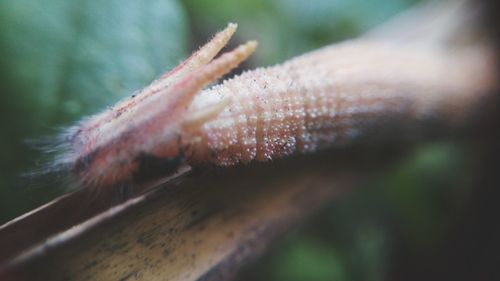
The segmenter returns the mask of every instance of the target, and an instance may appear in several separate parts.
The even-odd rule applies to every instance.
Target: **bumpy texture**
[[[355,141],[385,125],[389,126],[429,120],[430,118],[455,119],[472,105],[469,100],[478,100],[478,96],[486,92],[492,80],[489,60],[480,50],[459,50],[451,52],[436,48],[405,46],[371,40],[358,40],[327,47],[293,59],[281,65],[249,71],[199,94],[194,100],[190,110],[191,114],[225,97],[231,97],[231,102],[220,115],[204,124],[201,129],[183,138],[189,149],[191,163],[209,162],[225,166],[254,160],[263,161],[296,153],[312,152],[325,147],[339,145]]]
[[[213,59],[226,44],[235,31],[237,25],[231,24],[184,62],[142,90],[100,114],[87,118],[71,129],[62,137],[63,151],[57,159],[55,166],[69,171],[85,186],[97,188],[141,183],[172,174],[182,165],[212,164],[226,166],[253,161],[265,161],[292,154],[313,152],[323,148],[364,140],[373,132],[385,127],[427,121],[433,118],[457,120],[475,105],[472,101],[482,100],[479,96],[491,88],[493,78],[488,53],[478,47],[452,51],[426,46],[412,46],[362,39],[331,46],[301,56],[277,66],[252,70],[203,91],[203,87],[219,78],[250,56],[258,45],[251,41]]]
[[[181,127],[195,129],[206,119],[219,112],[224,102],[212,107],[205,107],[204,114],[193,115],[187,119],[186,111],[195,96],[207,85],[231,70],[253,53],[258,44],[252,40],[212,60],[225,45],[236,29],[236,24],[229,24],[227,28],[218,34],[207,44],[178,66],[139,92],[105,111],[89,118],[85,119],[62,136],[62,151],[54,166],[71,171],[82,185],[97,188],[105,186],[125,186],[131,183],[148,180],[174,172],[183,161],[183,149],[179,143]]]

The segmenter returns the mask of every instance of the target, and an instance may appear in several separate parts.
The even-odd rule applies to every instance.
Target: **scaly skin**
[[[62,166],[73,172],[84,186],[97,188],[111,186],[125,185],[140,177],[144,169],[150,167],[148,161],[164,162],[168,167],[164,167],[166,171],[171,172],[183,161],[182,148],[179,144],[183,128],[188,126],[185,121],[188,107],[194,98],[207,84],[211,83],[231,70],[253,53],[257,44],[253,41],[244,44],[214,60],[215,55],[226,45],[236,28],[236,24],[229,24],[225,30],[219,33],[208,43],[184,62],[135,95],[100,114],[86,119],[69,131],[64,137],[66,141],[65,151],[58,159],[57,166]],[[211,110],[205,110],[203,115],[198,115],[197,121],[192,118],[189,126],[191,130],[196,130],[203,122],[199,121],[215,117],[223,108],[215,105]]]
[[[486,51],[474,47],[453,51],[425,46],[394,44],[383,41],[359,39],[330,46],[295,58],[280,65],[252,70],[205,91],[197,95],[187,115],[193,114],[210,104],[218,97],[232,96],[230,104],[215,118],[208,121],[199,130],[184,138],[189,148],[190,164],[210,163],[226,166],[253,161],[266,161],[297,153],[309,153],[324,148],[368,140],[381,130],[390,134],[384,138],[394,139],[399,131],[392,128],[416,126],[423,122],[458,122],[494,84],[493,65]]]
[[[461,119],[494,84],[492,64],[484,50],[472,47],[450,52],[428,46],[411,46],[378,41],[374,39],[359,39],[331,46],[294,58],[280,65],[252,70],[203,91],[203,87],[221,77],[247,58],[256,49],[256,42],[249,42],[212,60],[234,33],[236,26],[232,24],[219,33],[206,45],[177,67],[132,97],[104,112],[83,121],[66,135],[67,147],[58,164],[68,167],[84,185],[96,188],[128,184],[159,167],[160,173],[151,174],[166,176],[182,164],[198,165],[207,164],[227,166],[254,161],[266,161],[298,153],[311,153],[327,147],[343,145],[365,140],[378,131],[397,133],[392,127],[411,126],[430,121],[447,122]]]

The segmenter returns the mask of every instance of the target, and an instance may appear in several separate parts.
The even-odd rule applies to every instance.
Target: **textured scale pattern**
[[[63,148],[54,165],[56,169],[68,171],[77,178],[81,185],[96,188],[134,185],[174,174],[180,166],[206,164],[226,166],[255,161],[266,161],[296,153],[310,153],[326,147],[343,145],[363,140],[382,129],[432,120],[459,120],[492,85],[494,80],[488,53],[479,48],[466,48],[454,50],[383,42],[372,39],[359,39],[327,47],[292,59],[280,65],[252,70],[204,90],[203,88],[221,77],[250,56],[258,44],[250,41],[215,58],[237,29],[235,24],[229,24],[227,28],[215,35],[213,39],[178,66],[132,96],[101,113],[83,120],[61,137]],[[398,131],[384,130],[393,133]]]
[[[217,54],[226,44],[236,30],[236,24],[229,24],[227,28],[215,35],[213,39],[177,67],[135,94],[103,112],[85,119],[62,135],[62,152],[55,161],[54,168],[68,170],[75,175],[81,185],[96,188],[114,186],[125,186],[131,183],[150,180],[154,177],[175,172],[183,161],[183,149],[179,143],[182,128],[197,129],[205,119],[210,118],[225,105],[224,101],[203,110],[203,114],[192,114],[186,119],[186,111],[195,96],[207,85],[231,70],[253,53],[257,45],[256,41],[250,41],[214,59]]]
[[[229,96],[233,100],[222,113],[202,126],[200,130],[184,139],[190,149],[191,163],[209,162],[225,166],[249,162],[253,160],[264,161],[296,153],[312,152],[325,147],[340,145],[354,141],[383,125],[429,119],[438,111],[446,118],[451,118],[456,106],[461,108],[468,99],[485,92],[489,76],[484,74],[488,64],[487,58],[478,56],[476,52],[464,52],[453,54],[445,54],[441,50],[407,47],[381,42],[357,40],[325,48],[296,58],[277,66],[252,70],[203,92],[194,99],[191,110],[195,112],[223,97]],[[470,75],[478,77],[477,82],[462,78]],[[439,105],[439,109],[431,108],[427,104]],[[432,102],[437,97],[443,101]]]

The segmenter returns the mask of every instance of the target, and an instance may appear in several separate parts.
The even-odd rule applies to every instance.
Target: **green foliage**
[[[411,245],[415,251],[427,251],[442,240],[452,216],[458,211],[467,191],[462,188],[466,180],[460,176],[462,171],[467,171],[466,159],[463,149],[455,144],[445,143],[426,145],[410,161],[403,163],[383,178],[382,185],[383,198],[389,211],[398,222],[406,238],[411,241]]]
[[[208,30],[216,29],[228,22],[234,21],[240,24],[240,35],[244,34],[245,38],[253,38],[259,41],[259,51],[254,55],[255,65],[266,65],[279,62],[309,50],[315,49],[339,40],[350,38],[363,32],[386,20],[391,16],[413,3],[416,0],[387,0],[382,2],[373,0],[311,0],[307,1],[299,0],[241,0],[237,1],[225,0],[202,1],[194,0],[187,0],[186,4],[191,14],[194,26],[206,34]]]
[[[83,115],[95,112],[140,88],[180,61],[190,50],[186,44],[187,26],[184,9],[188,11],[195,36],[195,48],[230,21],[241,24],[237,36],[245,40],[258,39],[261,45],[253,58],[255,65],[269,65],[321,46],[362,33],[415,1],[411,0],[366,1],[296,0],[219,0],[209,1],[189,0],[180,5],[179,1],[169,0],[134,1],[130,0],[89,1],[49,0],[42,1],[22,0],[10,1],[0,0],[0,83],[2,90],[0,97],[1,132],[0,149],[0,221],[5,221],[54,197],[58,191],[43,189],[19,189],[26,184],[17,181],[17,175],[32,168],[34,160],[39,156],[23,144],[21,140],[55,133],[54,128],[69,124]],[[370,187],[343,199],[278,245],[277,250],[261,261],[250,279],[299,280],[384,280],[388,269],[387,260],[397,233],[416,251],[428,251],[442,240],[454,211],[459,210],[468,192],[460,188],[468,175],[456,176],[467,170],[464,149],[448,142],[423,147],[393,170]]]
[[[33,197],[41,196],[44,200],[46,191],[32,190],[19,191],[19,185],[24,185],[15,177],[22,171],[26,172],[39,156],[23,143],[24,139],[56,134],[55,128],[69,124],[83,115],[96,112],[141,88],[168,69],[176,65],[186,54],[186,21],[183,9],[176,0],[151,0],[145,1],[119,0],[101,1],[97,0],[85,1],[50,0],[44,1],[17,0],[1,2],[0,15],[0,84],[2,88],[0,107],[2,135],[0,146],[2,157],[0,161],[2,184],[0,188],[0,222],[32,203]],[[35,198],[38,205],[42,202]]]
[[[241,280],[368,280],[373,281],[386,280],[391,268],[390,257],[403,243],[410,254],[428,256],[432,254],[443,240],[450,224],[466,201],[469,190],[465,189],[469,175],[466,171],[471,167],[465,160],[470,158],[462,146],[449,142],[441,142],[422,146],[411,155],[398,163],[385,174],[379,175],[375,181],[371,179],[364,188],[345,196],[311,219],[299,229],[275,245],[275,251],[258,261],[257,271],[249,270],[244,274],[250,276]]]
[[[273,280],[287,280],[291,281],[308,280],[312,281],[329,280],[336,281],[347,280],[344,272],[345,266],[334,247],[327,246],[322,245],[318,239],[307,239],[307,237],[302,237],[296,241],[293,247],[286,248],[282,251],[278,252],[277,256],[274,261]]]

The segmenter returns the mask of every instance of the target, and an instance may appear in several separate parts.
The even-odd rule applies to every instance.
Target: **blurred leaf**
[[[281,62],[291,57],[329,44],[335,41],[350,38],[363,32],[386,20],[401,10],[411,5],[417,0],[389,0],[383,1],[367,0],[312,0],[308,1],[298,0],[242,0],[238,1],[222,0],[205,1],[189,0],[185,3],[193,16],[194,24],[204,34],[218,26],[224,25],[227,21],[235,21],[240,23],[241,34],[245,34],[245,37],[258,39],[260,43],[259,50],[255,55],[256,66],[266,65]]]
[[[274,280],[312,280],[310,281],[329,280],[336,281],[347,280],[344,270],[345,266],[335,249],[329,247],[325,247],[313,239],[307,239],[303,238],[295,241],[294,247],[289,247],[277,257],[275,266],[276,270]]]
[[[186,53],[186,22],[184,12],[176,0],[165,0],[134,1],[130,0],[86,1],[47,0],[41,1],[20,0],[16,1],[2,1],[0,11],[0,82],[3,92],[0,98],[0,113],[4,137],[0,143],[2,159],[0,163],[3,183],[0,193],[13,186],[13,177],[28,166],[37,157],[22,144],[23,139],[36,137],[40,134],[52,134],[47,130],[77,119],[83,114],[93,113],[144,86],[163,72],[175,65]],[[0,209],[0,213],[5,216],[4,211]]]
[[[383,184],[386,198],[390,211],[416,251],[423,252],[427,251],[442,240],[448,226],[463,204],[462,198],[468,193],[462,189],[471,175],[463,172],[469,170],[466,162],[467,156],[462,147],[450,142],[441,142],[422,146],[408,162],[404,163],[387,175]]]

